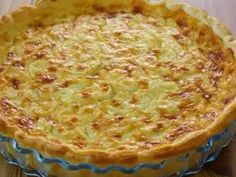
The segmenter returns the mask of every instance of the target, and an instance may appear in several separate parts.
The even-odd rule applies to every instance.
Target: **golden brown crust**
[[[110,152],[94,150],[84,150],[78,151],[69,146],[50,142],[42,138],[35,138],[27,134],[20,128],[4,120],[4,114],[0,119],[0,127],[1,131],[8,136],[16,138],[20,143],[22,145],[26,147],[33,147],[48,156],[56,156],[61,157],[72,162],[92,162],[96,164],[102,164],[106,165],[111,163],[124,164],[134,164],[140,162],[148,162],[157,161],[170,156],[186,152],[195,148],[197,148],[207,141],[211,136],[219,132],[235,119],[236,107],[236,99],[234,99],[221,114],[213,124],[207,128],[207,129],[188,134],[184,139],[174,143],[137,152],[130,150]],[[108,4],[112,4],[114,9],[124,7],[129,7],[138,12],[142,11],[144,9],[148,9],[152,10],[161,5],[165,5],[168,9],[183,9],[188,14],[211,27],[216,35],[218,35],[224,42],[226,47],[231,48],[236,57],[236,41],[234,41],[232,36],[224,25],[214,18],[208,16],[206,13],[187,4],[181,3],[177,3],[173,1],[162,1],[155,4],[151,4],[143,0],[139,0],[109,1],[105,0],[101,1],[86,1],[80,0],[81,4],[88,2],[96,5],[98,10],[105,6],[106,9]],[[40,0],[36,2],[37,6],[35,7],[23,7],[9,15],[2,17],[0,21],[0,42],[8,43],[13,39],[14,35],[8,30],[10,26],[19,25],[16,21],[21,18],[26,19],[32,15],[35,18],[35,14],[39,13],[39,8],[44,9],[56,2],[47,0],[46,0]],[[37,19],[32,19],[20,24],[25,27],[30,23],[34,22]],[[27,18],[24,18],[26,14]],[[1,53],[1,46],[0,51]]]

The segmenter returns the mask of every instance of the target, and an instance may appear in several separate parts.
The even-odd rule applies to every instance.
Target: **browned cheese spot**
[[[40,74],[36,74],[36,81],[42,84],[48,84],[52,83],[56,80],[56,76],[54,75],[43,73],[45,74],[41,73]]]
[[[11,82],[13,88],[15,89],[19,89],[20,81],[17,79],[12,79]]]

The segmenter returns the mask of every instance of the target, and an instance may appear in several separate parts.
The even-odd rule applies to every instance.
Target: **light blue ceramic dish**
[[[117,165],[112,165],[104,167],[98,167],[92,164],[72,164],[60,158],[49,158],[42,156],[37,150],[21,148],[15,140],[4,136],[0,134],[0,151],[3,156],[9,164],[12,164],[20,166],[24,172],[28,175],[43,177],[47,177],[53,173],[52,170],[56,168],[60,171],[59,174],[63,177],[75,176],[79,177],[79,175],[85,177],[84,175],[93,177],[94,176],[114,176],[116,177],[120,176],[133,177],[141,177],[145,174],[149,174],[149,177],[153,176],[158,177],[178,176],[182,177],[190,174],[194,174],[200,171],[204,164],[215,160],[222,149],[228,145],[232,139],[234,134],[236,130],[236,121],[230,125],[226,128],[219,134],[217,134],[210,138],[208,142],[202,146],[197,149],[184,154],[183,154],[166,159],[158,163],[146,163],[138,164],[132,167],[128,167]]]

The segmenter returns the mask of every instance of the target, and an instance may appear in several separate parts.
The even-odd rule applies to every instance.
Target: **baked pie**
[[[6,136],[16,139],[21,146],[34,149],[49,157],[60,157],[72,163],[90,163],[100,166],[115,164],[130,166],[140,163],[153,163],[159,160],[190,151],[199,147],[213,135],[220,132],[229,124],[235,120],[236,106],[236,63],[235,59],[236,51],[236,43],[227,29],[219,22],[202,11],[194,8],[189,5],[172,1],[162,1],[154,3],[142,0],[37,0],[35,6],[25,6],[9,15],[2,16],[0,23],[0,132]]]

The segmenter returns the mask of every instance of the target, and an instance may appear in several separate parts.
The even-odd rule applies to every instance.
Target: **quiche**
[[[0,131],[3,135],[16,139],[21,146],[34,149],[47,157],[60,157],[72,163],[92,163],[96,165],[106,165],[113,164],[132,165],[145,162],[150,163],[198,148],[213,135],[220,132],[229,124],[235,120],[236,106],[236,60],[236,43],[227,28],[216,19],[208,16],[206,13],[187,4],[168,1],[151,2],[143,0],[37,0],[35,6],[25,6],[10,14],[2,17],[0,21]]]

